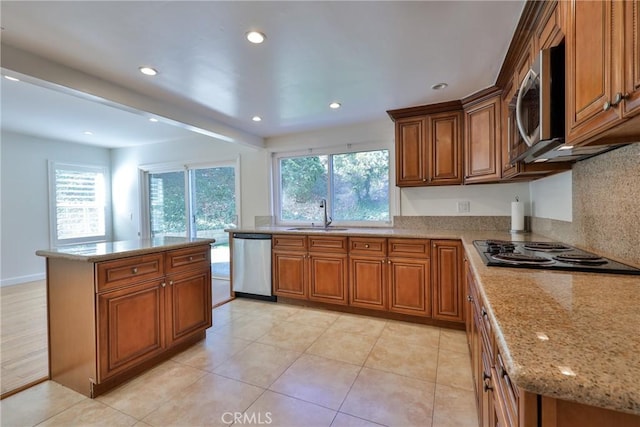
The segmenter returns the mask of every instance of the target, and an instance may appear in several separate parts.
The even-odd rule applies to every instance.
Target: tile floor
[[[364,426],[477,427],[469,358],[464,332],[293,306],[239,299],[214,309],[214,326],[208,330],[206,339],[169,360],[114,390],[93,400],[50,381],[0,401],[0,422],[1,426],[79,426],[83,425],[174,426],[267,425],[280,427],[315,426]]]

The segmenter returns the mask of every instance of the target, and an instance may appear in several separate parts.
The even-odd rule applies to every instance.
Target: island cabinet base
[[[168,358],[205,337],[205,331],[212,323],[210,252],[209,243],[190,247],[93,262],[85,260],[47,257],[47,296],[48,316],[49,378],[88,397],[95,397]]]

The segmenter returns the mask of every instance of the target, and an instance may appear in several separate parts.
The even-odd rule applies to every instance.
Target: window
[[[109,230],[108,210],[109,206],[107,195],[107,171],[105,167],[84,166],[51,162],[49,169],[51,212],[50,219],[52,246],[58,246],[67,244],[102,241],[108,240]]]
[[[279,223],[293,223],[300,222],[322,224],[322,211],[319,205],[321,199],[327,199],[328,213],[335,222],[350,223],[388,223],[390,218],[389,173],[389,149],[315,155],[280,155],[275,158],[277,198],[276,210]]]

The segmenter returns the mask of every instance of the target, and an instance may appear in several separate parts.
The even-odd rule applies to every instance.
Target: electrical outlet
[[[457,204],[457,212],[460,213],[469,213],[470,211],[470,201],[459,201]]]

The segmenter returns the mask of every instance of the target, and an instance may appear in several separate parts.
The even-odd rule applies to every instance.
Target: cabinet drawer
[[[171,273],[210,267],[210,246],[206,245],[174,250],[166,252],[166,272]]]
[[[505,417],[508,421],[507,425],[518,425],[518,392],[516,386],[512,383],[508,374],[505,369],[501,354],[498,350],[496,353],[496,368],[493,374],[496,393],[502,406]]]
[[[309,252],[328,252],[347,253],[347,237],[337,237],[315,236],[308,236],[308,248]]]
[[[307,245],[307,237],[303,235],[272,235],[272,248],[277,249],[295,250],[306,251]]]
[[[158,253],[103,262],[97,263],[97,291],[99,292],[131,284],[145,280],[158,278],[164,275],[163,260],[163,253]]]
[[[358,237],[356,238],[349,238],[349,247],[350,253],[356,255],[386,256],[386,238],[364,238]]]
[[[427,258],[430,256],[430,240],[426,239],[388,239],[388,255],[391,257]]]

